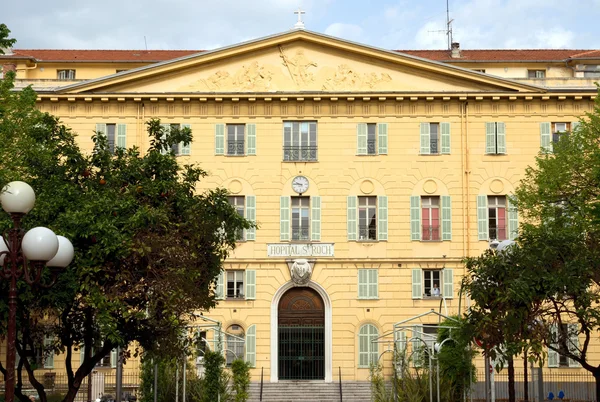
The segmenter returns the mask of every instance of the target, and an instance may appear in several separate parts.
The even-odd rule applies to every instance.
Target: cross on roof
[[[294,28],[300,29],[304,29],[305,28],[304,23],[302,20],[302,14],[304,14],[307,12],[303,11],[300,7],[293,13],[298,15],[298,20],[294,26]]]

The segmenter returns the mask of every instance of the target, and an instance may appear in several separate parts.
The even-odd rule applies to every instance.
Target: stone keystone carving
[[[310,280],[312,274],[312,270],[314,263],[309,261],[305,259],[297,259],[288,261],[288,265],[290,269],[290,273],[292,281],[295,286],[305,286]]]

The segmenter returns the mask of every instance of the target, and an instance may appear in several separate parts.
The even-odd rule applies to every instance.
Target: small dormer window
[[[74,69],[65,69],[63,70],[57,70],[57,79],[60,80],[74,80],[75,78],[75,74],[76,70]]]

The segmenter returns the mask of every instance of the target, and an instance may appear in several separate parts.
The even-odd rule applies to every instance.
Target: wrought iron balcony
[[[317,146],[283,146],[284,154],[284,161],[317,161]]]
[[[437,138],[430,138],[430,153],[433,154],[438,154],[439,152],[439,142]]]
[[[439,226],[435,226],[423,225],[422,228],[422,240],[431,241],[436,241],[440,240]]]
[[[293,226],[292,231],[292,240],[310,240],[310,233],[309,228],[294,228]]]
[[[245,152],[244,141],[242,140],[238,141],[228,141],[228,155],[244,155]]]
[[[377,153],[376,144],[376,140],[367,140],[367,154],[372,155],[376,154]]]
[[[507,235],[506,226],[490,226],[489,229],[489,238],[493,240],[493,239],[501,241],[502,240],[507,240]]]
[[[360,225],[359,228],[359,240],[377,240],[377,232],[376,227],[375,225],[371,225],[367,226]]]

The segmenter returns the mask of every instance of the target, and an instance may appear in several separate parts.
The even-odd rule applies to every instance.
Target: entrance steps
[[[263,394],[262,401],[267,402],[290,402],[301,401],[324,402],[340,402],[340,386],[339,382],[326,383],[322,381],[295,381],[289,380],[276,383],[267,382],[263,383]],[[362,381],[342,381],[342,402],[367,402],[371,400],[370,382]],[[250,386],[248,402],[260,402],[260,382],[252,382]]]

